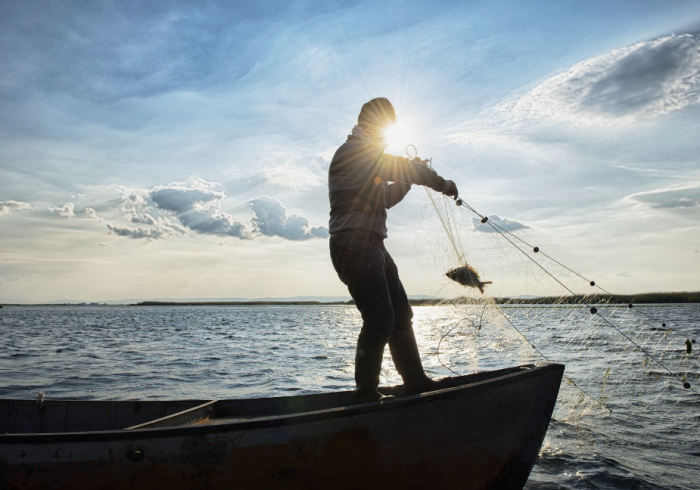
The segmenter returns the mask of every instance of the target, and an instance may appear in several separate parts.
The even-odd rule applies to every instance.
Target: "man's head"
[[[369,133],[373,135],[380,135],[384,133],[386,129],[396,123],[396,116],[394,108],[388,99],[384,98],[375,98],[364,104],[358,118],[358,124]]]

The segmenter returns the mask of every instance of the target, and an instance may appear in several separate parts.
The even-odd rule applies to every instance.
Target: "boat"
[[[564,369],[563,364],[541,363],[448,378],[452,387],[404,397],[401,386],[381,387],[380,392],[396,396],[379,402],[353,405],[353,391],[270,398],[221,400],[145,401],[15,400],[0,400],[0,489],[189,489],[193,488],[284,489],[350,489],[365,488],[430,489],[522,489],[536,460],[554,408]]]

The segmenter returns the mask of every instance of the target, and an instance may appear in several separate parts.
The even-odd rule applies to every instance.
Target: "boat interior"
[[[354,400],[353,391],[327,393],[284,397],[224,400],[134,401],[38,400],[0,400],[0,434],[31,434],[93,432],[116,430],[134,430],[189,426],[193,425],[234,423],[353,406]],[[526,365],[450,378],[452,387],[466,386],[526,370],[534,369],[535,365]],[[402,398],[403,386],[379,387],[383,394]]]

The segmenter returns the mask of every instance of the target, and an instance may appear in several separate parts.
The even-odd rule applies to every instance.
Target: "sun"
[[[397,155],[404,155],[406,147],[411,144],[411,133],[407,124],[403,122],[399,122],[387,128],[385,134],[388,145],[386,151],[389,153]]]

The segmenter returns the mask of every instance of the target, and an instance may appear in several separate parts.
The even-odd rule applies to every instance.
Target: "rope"
[[[485,216],[480,214],[472,207],[461,199],[457,197],[458,206],[463,206],[481,218],[481,222],[489,225],[499,234],[544,272],[567,291],[581,304],[589,308],[592,314],[596,314],[609,326],[615,330],[640,351],[642,352],[667,372],[683,384],[684,388],[689,389],[697,395],[700,395],[689,383],[684,381],[678,374],[674,373],[669,369],[659,360],[617,327],[604,316],[594,307],[590,305],[583,299],[552,274],[532,257],[515,244],[505,233],[530,246],[529,244],[512,233],[493,223]],[[552,260],[573,273],[582,278],[584,277],[555,260],[550,258]],[[532,249],[539,253],[538,246]],[[592,280],[590,285],[594,286],[595,284]],[[510,321],[512,327],[517,329]]]
[[[610,296],[615,296],[610,292],[592,280],[575,271],[556,259],[544,252],[538,247],[532,245],[523,239],[495,223],[488,221],[491,226],[510,236],[526,245],[536,253],[540,253],[540,254],[588,283],[593,287],[595,287],[604,293]],[[634,309],[635,314],[639,314],[646,317],[649,320],[654,323],[660,324],[663,329],[667,327],[666,323],[662,322],[648,314],[638,309]],[[466,205],[466,207],[483,219],[483,217],[470,206],[462,201],[462,203]],[[632,302],[627,304],[628,309],[633,309]]]

